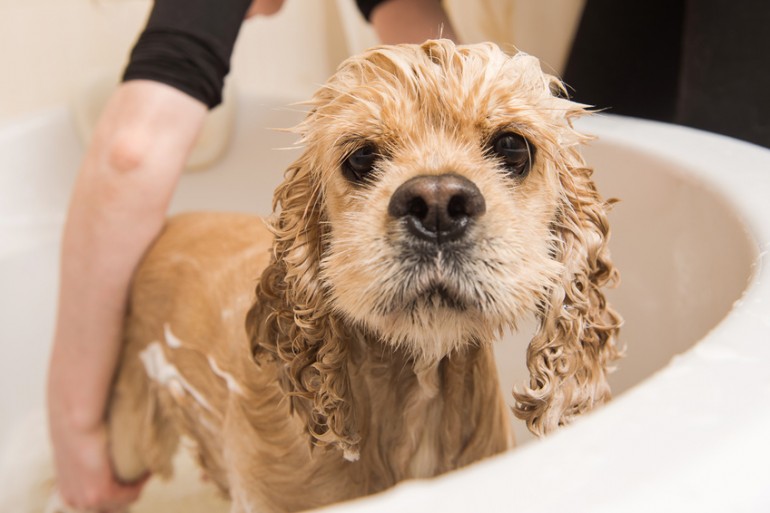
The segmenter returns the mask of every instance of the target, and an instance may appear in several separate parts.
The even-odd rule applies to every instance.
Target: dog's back
[[[270,257],[271,236],[262,219],[244,214],[200,213],[172,217],[134,275],[126,320],[124,349],[110,407],[110,426],[113,457],[118,475],[129,482],[148,471],[167,475],[171,472],[170,457],[175,453],[180,433],[197,441],[199,456],[212,479],[223,485],[222,447],[213,447],[221,438],[210,433],[221,430],[231,394],[245,394],[244,362],[251,362],[248,342],[242,320],[253,301],[255,283]]]

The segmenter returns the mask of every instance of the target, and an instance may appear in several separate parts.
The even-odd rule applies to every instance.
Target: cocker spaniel
[[[232,512],[301,510],[380,491],[404,479],[434,476],[506,450],[514,445],[505,404],[498,383],[491,345],[503,330],[533,312],[540,325],[526,352],[531,381],[515,393],[515,414],[536,434],[546,433],[610,398],[607,370],[620,353],[615,340],[621,319],[608,304],[601,289],[618,275],[608,254],[607,203],[600,198],[577,146],[587,138],[574,131],[571,121],[585,112],[583,106],[565,99],[560,81],[543,73],[536,59],[524,54],[509,56],[492,44],[457,46],[444,39],[417,45],[382,46],[347,60],[311,100],[312,109],[298,128],[305,149],[274,194],[274,215],[268,229],[259,218],[234,214],[188,214],[172,218],[135,275],[126,327],[124,351],[108,414],[113,457],[118,476],[129,481],[149,471],[167,476],[181,435],[192,439],[203,471],[232,499]]]

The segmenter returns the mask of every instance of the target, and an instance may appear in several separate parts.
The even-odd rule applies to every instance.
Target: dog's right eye
[[[503,165],[513,177],[522,178],[526,176],[531,168],[534,154],[534,149],[527,140],[522,135],[512,132],[504,132],[493,139],[491,146],[492,153],[500,159]]]
[[[344,176],[350,181],[358,183],[364,181],[373,170],[377,161],[381,156],[378,152],[376,147],[372,144],[367,144],[352,152],[345,160],[342,167]]]

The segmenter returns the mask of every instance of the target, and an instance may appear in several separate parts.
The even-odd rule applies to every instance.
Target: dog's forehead
[[[552,87],[559,82],[542,72],[538,59],[525,54],[508,55],[492,43],[457,46],[446,40],[437,40],[418,45],[381,46],[347,60],[314,98],[316,129],[366,133],[370,134],[391,129],[402,131],[410,125],[418,132],[426,125],[473,128],[519,122],[553,126],[562,123],[568,111],[574,111],[575,104],[552,95]]]

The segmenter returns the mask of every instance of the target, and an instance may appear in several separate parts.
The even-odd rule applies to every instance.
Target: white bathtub
[[[715,511],[770,511],[770,278],[767,267],[770,244],[770,151],[722,137],[673,126],[608,116],[583,120],[579,127],[601,138],[585,150],[604,196],[622,199],[611,215],[613,234],[612,250],[624,282],[610,297],[627,320],[621,335],[629,350],[613,378],[615,401],[544,440],[531,443],[522,425],[515,426],[523,448],[433,481],[407,483],[379,496],[336,507],[340,511]],[[0,512],[12,504],[23,512],[38,512],[45,489],[39,487],[50,472],[44,434],[43,391],[55,306],[59,236],[69,193],[82,151],[69,111],[61,107],[0,128],[0,390]],[[292,144],[293,135],[266,130],[291,126],[301,116],[288,107],[290,99],[240,97],[235,135],[226,156],[210,170],[184,175],[171,210],[205,209],[244,210],[268,214],[272,190],[297,150],[275,150]],[[194,473],[185,473],[172,488],[152,482],[134,512],[223,510],[222,502],[194,497],[200,490]],[[507,338],[498,353],[505,389],[524,381],[526,333]]]

